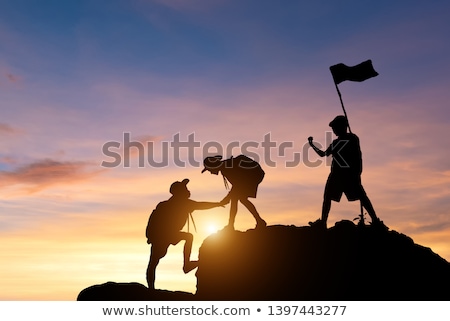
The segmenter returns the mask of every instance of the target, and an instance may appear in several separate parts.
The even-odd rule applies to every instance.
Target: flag
[[[348,66],[342,63],[337,64],[329,67],[332,74],[334,81],[336,85],[346,80],[353,81],[361,82],[370,78],[377,76],[378,74],[374,69],[372,65],[372,60],[367,60],[355,66]]]

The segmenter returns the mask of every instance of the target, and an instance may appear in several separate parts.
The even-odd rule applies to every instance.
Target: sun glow
[[[207,227],[207,232],[210,234],[216,233],[218,230],[217,226],[213,224],[209,224]]]

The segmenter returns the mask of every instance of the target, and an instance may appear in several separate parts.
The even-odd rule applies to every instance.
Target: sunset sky
[[[347,81],[339,85],[353,132],[360,138],[364,164],[363,183],[379,217],[389,226],[450,261],[450,142],[449,138],[450,102],[450,3],[446,1],[359,1],[181,0],[99,0],[95,1],[19,0],[0,2],[0,300],[75,300],[81,289],[108,281],[144,283],[150,248],[144,235],[148,217],[158,202],[168,199],[170,183],[186,178],[194,201],[219,201],[227,194],[221,177],[201,173],[203,154],[221,146],[224,157],[237,156],[246,149],[257,156],[266,173],[254,203],[267,223],[302,226],[320,217],[323,190],[330,166],[305,147],[308,135],[324,146],[334,138],[327,123],[343,111],[328,67],[341,62],[351,66],[371,58],[379,76],[360,83]],[[195,271],[185,275],[182,270],[182,245],[172,246],[157,268],[156,288],[195,292]],[[227,224],[229,207],[195,212],[194,259],[205,236]],[[359,214],[359,203],[344,200],[332,204],[328,226],[342,219],[353,219]],[[244,231],[256,225],[250,213],[241,206],[237,216],[236,228]],[[118,142],[121,147],[109,149],[122,157],[119,167],[100,166],[115,159],[102,153],[105,143]],[[140,167],[138,148],[124,148],[124,135],[146,146]],[[190,150],[182,147],[178,156],[172,144],[176,139],[186,142],[191,137],[198,144]],[[168,161],[167,166],[153,166],[146,156],[157,162]],[[122,156],[130,152],[129,167]],[[263,142],[269,138],[273,143],[270,149]],[[301,162],[291,166],[298,154]]]

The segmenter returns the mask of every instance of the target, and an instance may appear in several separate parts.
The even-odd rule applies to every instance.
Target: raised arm
[[[308,137],[308,140],[309,144],[317,154],[321,157],[323,157],[327,155],[326,152],[323,151],[316,147],[313,142],[313,137],[309,136],[311,137]]]

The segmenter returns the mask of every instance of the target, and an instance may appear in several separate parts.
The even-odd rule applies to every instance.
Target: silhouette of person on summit
[[[367,211],[372,221],[372,226],[380,226],[384,225],[376,215],[375,211],[361,183],[362,165],[362,157],[359,139],[355,134],[347,132],[348,124],[347,118],[343,115],[339,115],[332,120],[329,125],[337,137],[325,151],[321,150],[314,145],[312,136],[308,138],[309,144],[320,157],[332,155],[333,158],[331,166],[331,171],[327,180],[324,192],[324,196],[321,219],[309,224],[316,225],[326,228],[328,216],[331,208],[331,200],[339,202],[344,192],[349,202],[350,201],[360,200],[362,205]]]
[[[204,168],[201,173],[208,171],[212,174],[216,175],[220,172],[222,174],[226,189],[229,181],[232,185],[231,190],[220,203],[224,205],[231,202],[230,208],[229,221],[225,229],[234,230],[234,225],[239,201],[247,208],[254,217],[257,223],[256,227],[257,229],[266,227],[266,222],[260,216],[252,202],[248,198],[256,198],[258,186],[263,180],[265,173],[259,164],[255,161],[244,155],[240,155],[234,158],[222,160],[222,156],[206,157],[204,160]]]
[[[177,181],[172,184],[170,188],[171,197],[167,200],[159,203],[150,215],[146,231],[147,243],[152,244],[150,258],[147,270],[147,281],[149,289],[154,289],[155,275],[156,268],[161,258],[166,255],[169,245],[177,245],[180,241],[185,240],[184,250],[183,254],[184,258],[183,272],[187,273],[194,269],[198,266],[198,262],[190,260],[193,238],[193,234],[186,232],[182,232],[181,230],[188,220],[190,215],[194,210],[209,209],[223,205],[218,202],[198,202],[190,199],[190,192],[187,188],[188,179],[185,179],[181,182]]]

